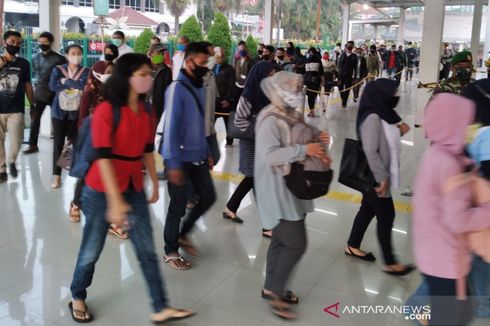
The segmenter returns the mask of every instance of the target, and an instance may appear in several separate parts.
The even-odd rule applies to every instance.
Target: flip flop
[[[173,309],[178,313],[187,313],[185,312],[189,313],[181,316],[170,316],[162,320],[156,320],[155,317],[159,314],[153,314],[152,317],[152,322],[155,324],[163,324],[167,322],[181,320],[189,318],[195,315],[195,313],[194,312],[190,310],[180,309]]]
[[[108,232],[113,235],[122,240],[125,240],[129,238],[129,236],[127,232],[120,233],[119,230],[123,230],[121,228],[117,228],[110,226],[109,227]]]
[[[190,255],[194,257],[199,257],[199,254],[195,246],[190,242],[186,240],[180,239],[179,239],[178,243],[181,248]]]
[[[92,315],[87,312],[88,308],[86,305],[86,311],[82,311],[74,309],[73,306],[73,302],[69,302],[68,307],[69,309],[73,320],[78,323],[88,323],[94,320],[94,319],[93,315]],[[82,314],[87,315],[90,317],[85,319],[77,318],[74,314],[74,313],[78,313]]]
[[[182,256],[166,256],[166,254],[163,258],[164,261],[167,265],[176,270],[187,270],[191,268],[191,264],[190,263],[185,261]],[[174,264],[171,263],[174,261],[178,261],[176,260],[182,261],[180,262],[186,263],[186,267],[179,267]]]
[[[299,303],[299,299],[292,291],[288,290],[284,293],[286,294],[280,298],[283,301],[289,304],[297,304]],[[262,298],[266,300],[273,300],[275,299],[274,295],[270,294],[266,294],[263,289],[262,292]]]

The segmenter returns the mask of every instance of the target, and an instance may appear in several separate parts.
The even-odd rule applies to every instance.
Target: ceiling
[[[348,0],[349,3],[356,3],[367,4],[374,8],[397,7],[409,8],[412,7],[424,6],[425,2],[431,0]],[[476,1],[474,0],[446,0],[446,5],[474,5]],[[483,4],[488,4],[488,0],[483,0]]]

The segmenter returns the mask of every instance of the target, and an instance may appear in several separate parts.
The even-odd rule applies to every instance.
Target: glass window
[[[61,3],[63,5],[74,5],[74,0],[62,0]]]
[[[120,0],[109,0],[109,8],[112,9],[119,9],[120,7]]]
[[[92,0],[79,0],[79,6],[91,7],[92,5]]]
[[[126,0],[126,6],[136,10],[139,11],[141,11],[141,1],[139,0]]]
[[[145,11],[148,12],[159,12],[159,0],[145,0]]]

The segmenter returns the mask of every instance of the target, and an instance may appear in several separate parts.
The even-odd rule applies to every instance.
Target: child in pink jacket
[[[468,127],[475,119],[475,106],[473,102],[458,95],[444,93],[435,96],[427,105],[424,126],[427,137],[431,144],[424,154],[416,177],[415,188],[413,222],[413,247],[416,262],[428,285],[431,298],[431,316],[430,325],[464,325],[468,318],[467,314],[472,313],[467,300],[457,300],[456,295],[465,295],[465,279],[470,270],[472,254],[468,249],[465,233],[490,227],[490,204],[473,206],[473,193],[470,185],[464,185],[448,193],[444,193],[445,184],[450,177],[463,173],[469,163],[463,154],[465,146],[465,135]]]

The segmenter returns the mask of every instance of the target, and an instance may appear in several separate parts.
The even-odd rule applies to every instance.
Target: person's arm
[[[151,204],[157,202],[159,198],[159,192],[158,179],[156,169],[155,158],[153,153],[155,149],[154,141],[154,137],[155,133],[151,132],[147,141],[147,144],[144,150],[144,154],[143,163],[146,168],[147,173],[150,178],[152,185],[152,193],[148,201]],[[150,117],[151,131],[155,130],[155,125],[156,123],[153,111],[151,115],[150,113]]]
[[[78,80],[68,79],[67,78],[65,82],[64,85],[67,88],[74,89],[83,90],[87,81],[89,74],[89,70],[85,68],[84,72],[82,74]]]
[[[26,96],[31,107],[34,105],[34,97],[32,84],[30,81],[25,83],[25,88]]]
[[[365,154],[369,166],[377,182],[381,184],[383,182],[389,179],[390,175],[389,167],[386,167],[383,162],[379,153],[379,145],[383,131],[383,127],[380,119],[376,114],[371,114],[365,119],[360,128],[361,137],[363,150]]]
[[[233,103],[235,95],[235,82],[236,84],[235,69],[231,66],[229,66],[227,79],[227,83],[228,83],[227,87],[227,91],[225,97],[225,98],[229,103],[228,107]]]
[[[181,152],[180,146],[182,143],[181,134],[186,131],[182,127],[183,115],[184,111],[182,93],[182,87],[177,87],[179,83],[173,83],[166,94],[165,99],[165,108],[164,112],[165,116],[164,131],[164,135],[163,156],[165,160],[165,165],[168,170],[178,170],[182,168],[182,164],[180,152]]]
[[[57,92],[61,91],[65,89],[65,87],[62,83],[61,80],[65,78],[59,78],[61,77],[60,75],[61,73],[59,68],[58,67],[54,67],[52,71],[50,76],[49,87],[52,92]]]

